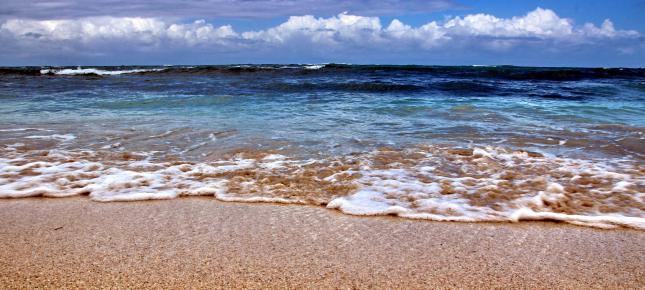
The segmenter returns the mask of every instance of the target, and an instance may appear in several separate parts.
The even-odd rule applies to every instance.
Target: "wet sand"
[[[390,217],[359,217],[346,215],[320,207],[264,204],[225,203],[209,198],[184,198],[175,200],[116,203],[97,203],[81,197],[58,199],[37,198],[0,200],[0,288],[152,288],[492,288],[591,288],[644,289],[645,282],[645,232],[627,229],[605,230],[551,222],[493,223],[461,223],[421,221]]]

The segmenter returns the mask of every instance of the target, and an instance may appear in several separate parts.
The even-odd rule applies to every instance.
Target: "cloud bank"
[[[460,52],[465,55],[476,52],[492,55],[508,54],[529,49],[558,53],[573,50],[611,50],[610,54],[644,54],[643,36],[638,31],[617,29],[609,19],[598,25],[587,23],[577,26],[573,20],[560,17],[553,10],[538,8],[524,15],[510,18],[500,18],[486,14],[475,14],[447,19],[441,22],[433,21],[414,28],[396,19],[384,25],[378,17],[353,15],[345,13],[326,18],[317,18],[310,15],[289,17],[286,22],[264,30],[239,32],[229,25],[215,26],[203,20],[198,20],[191,23],[176,23],[159,18],[129,17],[89,17],[58,20],[10,19],[0,25],[0,41],[8,44],[0,52],[27,58],[34,55],[69,54],[103,56],[118,53],[130,52],[166,54],[170,52],[213,53],[224,55],[246,54],[249,58],[273,56],[263,62],[283,62],[280,57],[295,53],[310,59],[332,60],[332,55],[385,55],[393,53],[414,52],[419,55],[445,55]]]

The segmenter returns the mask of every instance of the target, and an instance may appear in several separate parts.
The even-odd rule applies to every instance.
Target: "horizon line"
[[[526,65],[504,64],[418,64],[410,63],[404,64],[382,63],[344,63],[340,62],[310,63],[258,63],[242,63],[200,64],[192,64],[188,63],[184,64],[114,64],[110,65],[88,64],[53,65],[8,65],[10,66],[0,65],[0,68],[28,68],[32,67],[36,68],[57,67],[109,67],[171,67],[194,66],[204,67],[213,66],[265,66],[286,65],[309,66],[323,65],[352,66],[380,66],[403,67],[409,66],[426,67],[511,67],[534,68],[580,68],[591,69],[595,68],[600,69],[620,69],[624,68],[633,69],[645,69],[645,66],[570,66],[564,65],[544,66]]]

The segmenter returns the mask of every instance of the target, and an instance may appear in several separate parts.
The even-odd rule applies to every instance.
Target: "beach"
[[[0,284],[4,289],[65,288],[333,288],[579,288],[641,289],[645,287],[645,236],[642,231],[627,229],[600,229],[553,222],[490,223],[433,222],[391,217],[355,217],[322,207],[224,202],[204,197],[183,198],[167,201],[146,201],[98,203],[83,197],[0,199]]]
[[[69,288],[197,288],[360,289],[513,288],[562,289],[645,289],[645,118],[645,69],[489,66],[305,64],[230,65],[43,67],[0,68],[0,289]]]
[[[372,1],[218,0],[185,1],[61,0],[33,1],[2,0],[0,11],[0,289],[632,289],[645,290],[645,34],[644,1],[527,1],[403,0]]]

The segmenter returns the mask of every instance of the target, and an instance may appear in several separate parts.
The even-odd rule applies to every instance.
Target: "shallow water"
[[[462,221],[515,221],[529,219],[551,219],[601,227],[624,226],[645,228],[644,130],[645,126],[645,69],[601,69],[482,67],[362,66],[335,65],[319,66],[267,66],[44,68],[0,68],[0,196],[6,197],[87,195],[99,201],[171,198],[187,195],[213,195],[222,200],[259,201],[320,204],[352,214],[396,214],[404,217]]]

